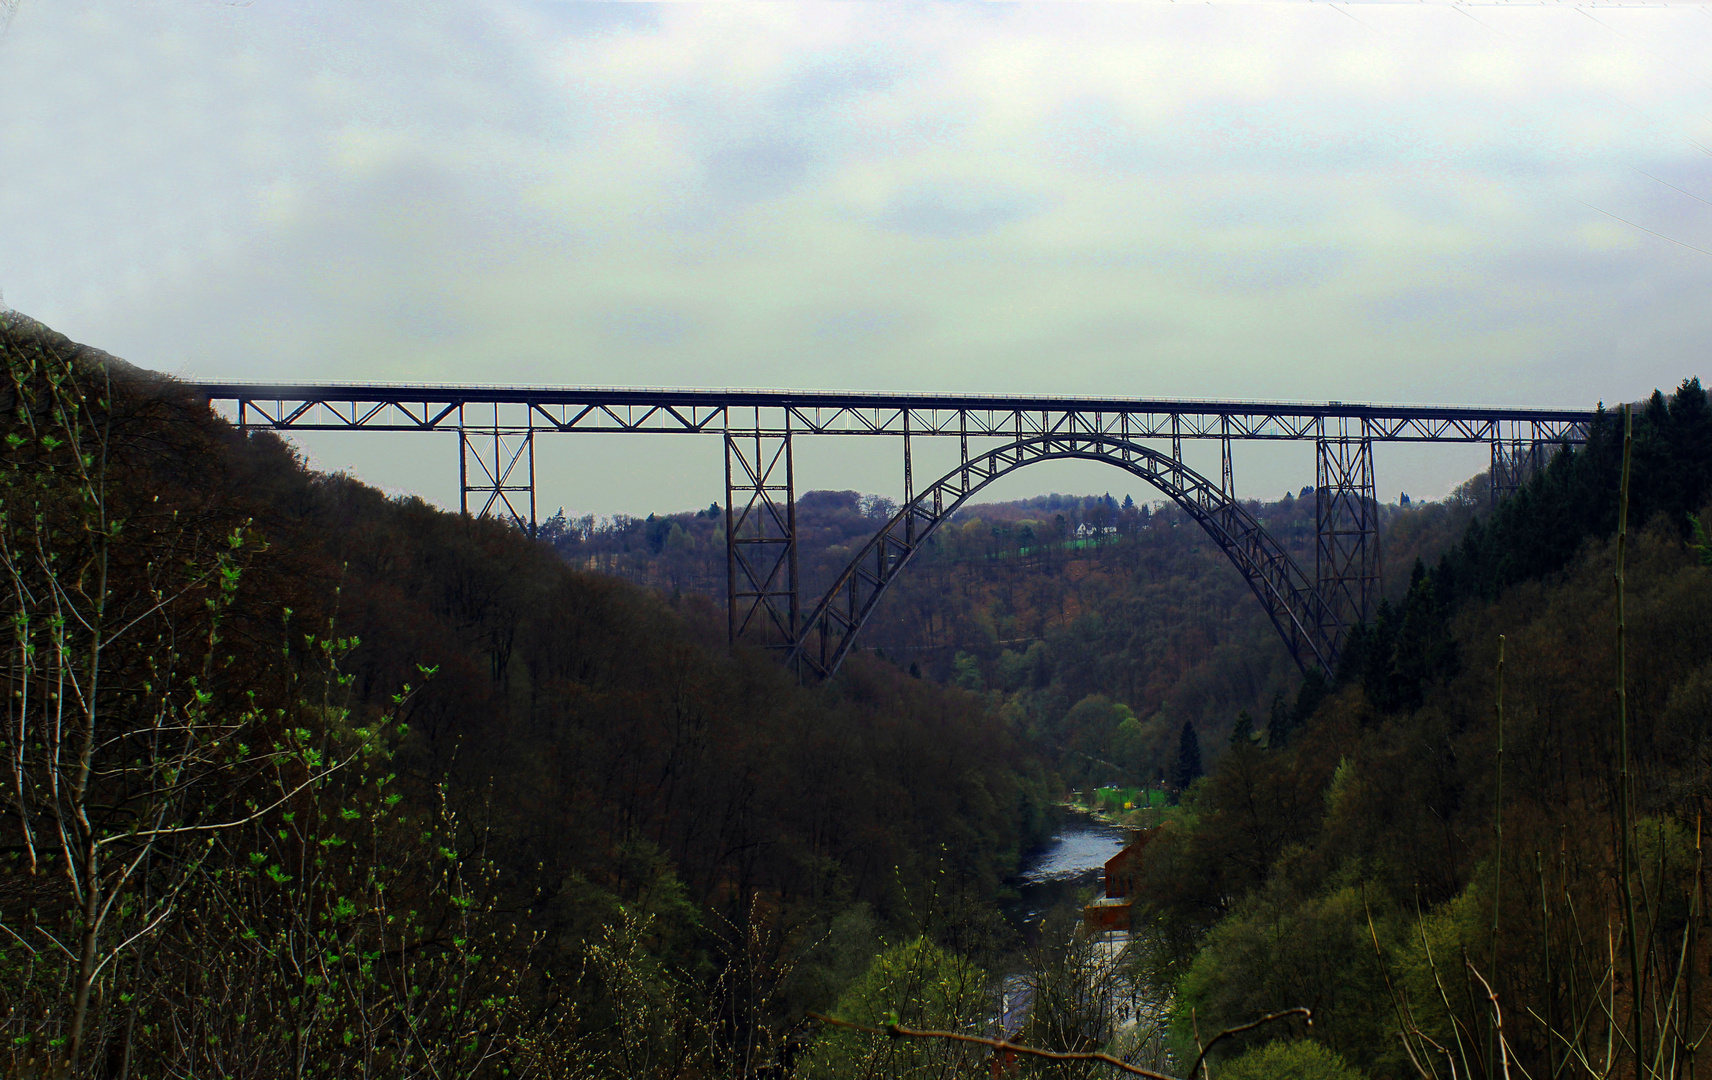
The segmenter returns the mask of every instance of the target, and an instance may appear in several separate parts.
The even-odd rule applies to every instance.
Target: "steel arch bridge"
[[[464,513],[508,518],[534,531],[536,435],[555,433],[615,433],[719,436],[725,448],[728,638],[777,649],[802,676],[828,677],[837,670],[875,606],[933,532],[975,493],[1001,476],[1042,461],[1076,459],[1106,461],[1146,480],[1179,505],[1210,535],[1244,576],[1300,667],[1332,668],[1349,629],[1368,616],[1379,595],[1379,553],[1372,449],[1375,442],[1489,444],[1493,501],[1513,491],[1553,447],[1585,442],[1595,413],[1571,410],[1326,403],[1322,404],[752,390],[688,390],[401,385],[201,383],[193,387],[241,429],[455,432],[459,440],[460,502]],[[904,499],[899,510],[805,614],[797,564],[795,441],[822,434],[893,438],[901,444]],[[1233,441],[1312,441],[1316,447],[1314,573],[1300,567],[1235,497],[1231,453]],[[918,493],[913,482],[912,442],[957,439],[960,464]],[[1222,473],[1217,483],[1183,464],[1184,441],[1218,441]]]
[[[898,511],[860,551],[804,622],[787,657],[794,667],[824,678],[836,670],[884,593],[934,531],[981,489],[1003,476],[1036,462],[1076,459],[1110,462],[1145,480],[1176,502],[1209,534],[1242,573],[1299,664],[1329,667],[1341,641],[1341,632],[1311,579],[1238,501],[1176,459],[1135,442],[1106,436],[1046,435],[1015,442],[969,460],[928,487]]]

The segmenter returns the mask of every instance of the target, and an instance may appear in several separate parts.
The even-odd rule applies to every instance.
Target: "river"
[[[1025,860],[1017,875],[1007,882],[1016,895],[1002,905],[1011,922],[1029,936],[1047,912],[1060,905],[1078,903],[1078,894],[1083,890],[1099,887],[1104,863],[1124,847],[1128,838],[1125,829],[1102,823],[1085,814],[1070,814],[1050,842]]]

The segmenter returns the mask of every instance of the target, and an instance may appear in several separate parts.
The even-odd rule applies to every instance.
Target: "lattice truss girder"
[[[892,395],[747,391],[646,391],[376,386],[265,387],[246,384],[204,384],[200,389],[242,426],[305,430],[449,430],[461,427],[462,410],[477,406],[507,410],[508,424],[540,431],[727,433],[763,427],[805,434],[846,434],[1023,437],[1029,435],[1086,433],[1137,439],[1318,439],[1325,423],[1341,419],[1362,421],[1377,441],[1493,442],[1505,437],[1500,426],[1529,424],[1528,437],[1543,445],[1584,442],[1591,417],[1587,412],[1520,409],[1128,400],[987,398],[964,395]]]
[[[1213,403],[1166,408],[1074,408],[993,410],[974,409],[819,407],[787,407],[792,428],[802,434],[853,434],[1012,437],[1083,434],[1136,439],[1221,440],[1229,439],[1283,441],[1316,439],[1328,421],[1365,418],[1371,438],[1380,441],[1416,442],[1488,442],[1495,438],[1500,422],[1481,412],[1471,416],[1402,414],[1365,417],[1365,411],[1267,411]],[[1580,419],[1538,422],[1547,442],[1585,442],[1586,421]]]
[[[537,431],[581,431],[687,433],[725,432],[726,406],[715,404],[674,405],[665,403],[644,405],[586,403],[569,405],[516,400],[489,402],[436,399],[341,400],[332,398],[264,399],[244,397],[233,399],[233,419],[242,427],[288,430],[338,430],[417,431],[456,430],[462,426],[461,411],[472,407],[499,408],[511,426]]]

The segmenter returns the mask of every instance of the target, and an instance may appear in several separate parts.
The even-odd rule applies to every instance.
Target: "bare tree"
[[[75,1075],[96,1045],[116,1037],[120,1062],[126,1054],[118,976],[121,965],[175,917],[186,888],[204,872],[221,836],[261,818],[351,759],[330,760],[304,730],[281,725],[252,699],[216,692],[217,676],[236,659],[222,630],[256,539],[246,526],[171,510],[114,429],[117,387],[109,370],[8,325],[0,335],[6,368],[0,472],[0,610],[11,636],[2,668],[7,704],[0,746],[7,776],[0,803],[5,860],[0,886],[0,926],[11,1050]]]

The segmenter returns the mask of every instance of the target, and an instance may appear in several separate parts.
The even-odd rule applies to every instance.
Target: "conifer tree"
[[[1330,686],[1323,672],[1317,667],[1309,670],[1305,676],[1298,692],[1294,708],[1290,717],[1290,730],[1302,727],[1313,715],[1330,691]]]
[[[1178,790],[1185,789],[1204,773],[1198,737],[1191,721],[1185,721],[1181,733],[1175,779]]]
[[[1275,694],[1271,704],[1267,732],[1267,745],[1269,749],[1281,749],[1287,745],[1291,722],[1290,711],[1283,691],[1279,690]]]

